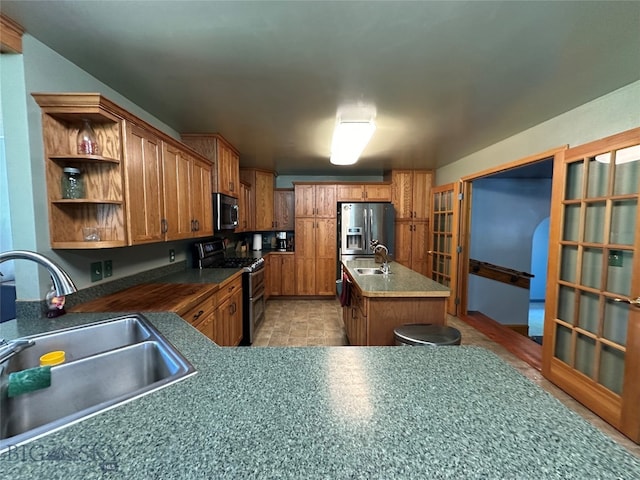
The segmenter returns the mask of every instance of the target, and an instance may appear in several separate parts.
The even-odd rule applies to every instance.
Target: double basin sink
[[[194,368],[155,328],[144,316],[136,314],[93,323],[87,325],[26,337],[35,341],[34,345],[19,352],[0,365],[0,452],[47,434],[98,413],[152,392],[196,373]],[[51,386],[8,398],[8,386],[10,373],[40,366],[40,356],[59,349],[66,353],[65,363],[51,367]]]
[[[358,267],[354,269],[356,273],[362,275],[383,275],[386,273],[380,268],[364,268]],[[385,274],[389,274],[392,272],[388,272]]]

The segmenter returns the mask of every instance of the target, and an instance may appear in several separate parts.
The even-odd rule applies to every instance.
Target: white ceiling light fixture
[[[330,162],[335,165],[351,165],[356,163],[368,143],[371,139],[376,128],[375,122],[376,114],[376,109],[375,105],[361,101],[340,104],[336,114],[337,121],[333,135],[330,158]]]
[[[364,149],[370,140],[375,130],[375,124],[373,120],[363,121],[350,121],[340,120],[337,124],[333,134],[330,162],[335,165],[351,165],[356,163]]]

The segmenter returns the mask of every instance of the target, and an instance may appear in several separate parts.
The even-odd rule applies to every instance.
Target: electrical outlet
[[[96,263],[91,263],[90,267],[91,281],[93,282],[97,281],[102,280],[103,277],[102,262],[94,262]]]
[[[174,249],[170,249],[169,252],[169,260],[170,262],[174,262],[175,260],[175,251]]]
[[[113,273],[112,266],[112,261],[110,260],[105,260],[104,263],[104,271],[103,269],[104,276],[105,278],[110,277],[111,277]]]

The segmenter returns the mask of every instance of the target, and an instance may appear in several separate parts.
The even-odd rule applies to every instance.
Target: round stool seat
[[[394,329],[394,335],[397,346],[431,346],[460,345],[461,341],[461,332],[453,327],[429,324],[408,324]]]

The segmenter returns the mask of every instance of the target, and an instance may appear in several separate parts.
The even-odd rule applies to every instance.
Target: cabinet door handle
[[[203,310],[200,310],[198,313],[193,316],[193,319],[194,321],[198,319],[204,312]]]
[[[162,234],[167,233],[168,229],[168,222],[167,220],[163,218],[161,221],[161,232]]]
[[[196,231],[199,231],[200,229],[199,222],[200,221],[196,219],[195,221]]]

